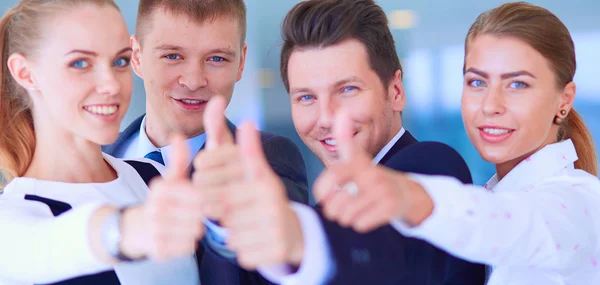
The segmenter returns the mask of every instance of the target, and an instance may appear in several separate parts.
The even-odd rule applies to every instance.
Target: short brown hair
[[[481,35],[492,35],[502,37],[510,37],[518,39],[526,43],[538,52],[549,62],[550,66],[556,77],[556,87],[562,89],[569,83],[573,81],[576,70],[576,57],[574,44],[568,29],[559,18],[547,9],[524,2],[512,2],[487,11],[481,14],[472,25],[465,40],[465,57],[468,53],[469,47],[475,38]],[[597,157],[593,139],[581,116],[573,108],[560,126],[557,140],[569,139],[573,141],[579,158],[575,163],[575,167],[596,175],[598,174]]]
[[[288,65],[291,54],[297,49],[314,47],[319,48],[334,45],[348,39],[355,39],[364,44],[367,50],[370,66],[378,75],[382,83],[387,86],[397,70],[403,71],[397,54],[394,40],[388,25],[388,19],[381,7],[372,0],[312,0],[299,3],[286,15],[282,28],[282,36],[284,43],[282,48],[280,68],[281,76],[287,91],[289,92]]]
[[[175,15],[184,15],[188,17],[192,20],[198,23],[202,23],[215,20],[219,18],[228,18],[239,21],[240,29],[242,37],[241,42],[245,42],[246,32],[246,6],[243,0],[140,0],[138,8],[138,12],[136,22],[136,35],[140,41],[145,34],[152,28],[152,13],[157,9],[162,9]]]

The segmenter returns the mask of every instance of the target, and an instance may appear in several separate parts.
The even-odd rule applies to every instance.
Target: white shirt
[[[335,273],[335,265],[330,253],[328,241],[321,222],[313,209],[305,205],[292,202],[291,205],[300,221],[303,234],[304,244],[304,256],[298,271],[292,274],[289,266],[285,265],[265,267],[259,268],[258,271],[261,275],[273,283],[286,285],[305,284],[325,284]],[[373,159],[374,164],[378,164],[381,160],[404,134],[406,129],[402,128],[379,152]]]
[[[600,284],[600,182],[598,178],[584,171],[574,169],[574,163],[578,158],[571,139],[545,147],[520,163],[498,182],[496,175],[483,187],[464,185],[454,178],[417,175],[413,176],[427,191],[434,203],[434,213],[419,226],[411,228],[400,221],[393,221],[392,225],[403,234],[423,239],[461,258],[494,266],[487,285],[527,285],[531,284],[566,285]]]
[[[130,144],[126,146],[123,158],[142,158],[149,153],[155,151],[161,152],[165,164],[167,167],[169,162],[168,157],[171,151],[171,146],[168,145],[158,149],[149,139],[145,130],[146,126],[146,116],[144,116],[141,123],[139,132],[132,135],[131,139],[126,143]],[[190,149],[188,164],[192,162],[194,158],[206,141],[206,134],[204,133],[186,140],[186,141]]]
[[[119,206],[136,204],[145,200],[149,192],[148,187],[133,167],[123,161],[104,154],[105,160],[117,171],[118,179],[105,183],[68,183],[38,180],[31,178],[15,178],[8,184],[0,198],[0,221],[1,229],[0,240],[0,284],[20,285],[53,283],[62,280],[84,275],[93,274],[114,269],[121,284],[174,284],[172,280],[177,280],[177,284],[199,284],[196,262],[193,256],[160,263],[149,261],[119,264],[113,268],[96,259],[89,246],[87,236],[89,219],[94,211],[101,205],[114,205]],[[38,201],[25,200],[25,195],[34,195],[63,202],[73,206],[71,210],[56,218],[47,205]],[[161,173],[164,167],[147,159],[139,161],[151,162]]]

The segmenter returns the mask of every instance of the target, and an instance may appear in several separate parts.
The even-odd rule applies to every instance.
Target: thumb
[[[249,178],[254,179],[260,177],[265,174],[271,169],[263,150],[260,134],[252,122],[246,122],[242,124],[238,130],[238,144],[241,150],[243,163],[249,177]]]
[[[355,146],[352,139],[354,132],[352,125],[351,119],[345,111],[341,110],[335,115],[333,129],[333,134],[336,141],[336,145],[338,150],[338,154],[340,162],[345,163],[349,163],[353,158],[357,151],[360,151],[357,146]]]
[[[168,179],[187,179],[189,174],[187,170],[188,166],[188,162],[190,153],[189,146],[186,144],[185,139],[182,135],[176,134],[171,139],[170,145],[171,147],[171,152],[168,159],[168,163],[167,172],[165,176]]]
[[[233,144],[233,139],[230,131],[226,123],[225,114],[225,110],[227,106],[227,103],[224,97],[220,96],[214,96],[208,103],[204,115],[204,126],[207,137],[206,146],[207,149],[212,149],[224,144]]]

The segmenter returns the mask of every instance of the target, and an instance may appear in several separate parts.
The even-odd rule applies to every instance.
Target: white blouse
[[[572,140],[566,140],[545,147],[520,163],[500,181],[494,175],[484,187],[463,184],[453,178],[435,176],[413,175],[412,177],[424,187],[434,202],[433,214],[420,225],[411,228],[398,219],[391,223],[402,234],[423,239],[463,259],[493,266],[487,285],[561,285],[600,284],[600,179],[584,171],[574,169],[574,162],[578,159]]]
[[[136,204],[145,200],[149,192],[148,187],[133,167],[121,160],[105,154],[105,159],[118,173],[118,179],[105,183],[66,183],[40,180],[29,178],[17,178],[11,181],[0,196],[0,284],[18,284],[51,283],[79,276],[114,270],[122,284],[199,284],[197,265],[193,255],[167,262],[146,261],[134,263],[125,263],[112,267],[95,258],[88,243],[87,230],[90,216],[99,206],[108,204],[118,206]],[[71,210],[55,218],[47,204],[25,199],[25,195],[34,195],[63,202],[73,206]],[[135,160],[152,163],[162,173],[164,166],[145,159]]]

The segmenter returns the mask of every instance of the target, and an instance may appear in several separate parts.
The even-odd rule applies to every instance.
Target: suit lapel
[[[381,160],[379,164],[385,165],[386,162],[398,152],[405,147],[414,143],[418,142],[410,133],[409,131],[405,131],[405,132],[400,138],[385,155]]]
[[[395,229],[388,227],[383,227],[379,229],[379,231],[388,231],[393,234],[386,235],[390,237],[386,243],[392,244],[397,243],[403,246],[397,246],[392,254],[401,257],[399,258],[392,258],[395,265],[395,275],[398,280],[409,280],[411,275],[408,268],[414,267],[416,261],[411,253],[413,246],[418,246],[419,242],[401,235],[395,235]],[[410,145],[419,142],[407,130],[405,132],[380,161],[379,164],[384,165],[393,157],[404,148]],[[401,238],[401,241],[397,240]]]

